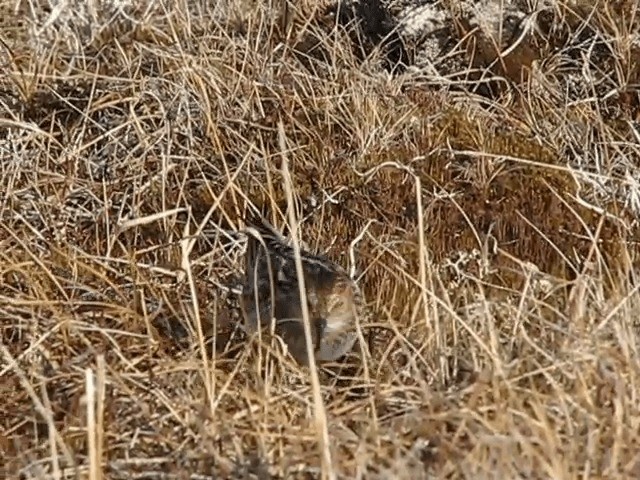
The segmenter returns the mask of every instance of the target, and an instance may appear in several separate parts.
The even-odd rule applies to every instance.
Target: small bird
[[[261,216],[255,215],[246,220],[248,240],[245,258],[245,276],[240,303],[245,322],[245,331],[252,333],[275,321],[275,330],[283,339],[293,357],[301,364],[308,364],[301,302],[296,269],[294,249],[280,233]],[[321,362],[333,361],[343,356],[351,350],[357,337],[355,330],[356,318],[362,318],[364,301],[360,290],[344,269],[323,255],[316,255],[301,249],[300,254],[303,270],[306,297],[315,359]]]

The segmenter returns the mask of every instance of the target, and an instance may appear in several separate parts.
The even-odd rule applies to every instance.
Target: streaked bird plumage
[[[275,318],[275,330],[283,339],[292,355],[299,363],[306,364],[307,358],[302,309],[297,278],[294,249],[279,232],[261,217],[253,216],[247,220],[248,243],[245,258],[245,278],[240,302],[247,332],[251,333],[271,324],[271,320]],[[333,361],[343,356],[351,350],[356,340],[356,318],[363,315],[363,297],[357,285],[342,268],[323,255],[317,255],[301,249],[300,254],[302,262],[307,303],[309,315],[314,353],[317,361]]]

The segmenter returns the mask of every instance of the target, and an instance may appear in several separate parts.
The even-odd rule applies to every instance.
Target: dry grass
[[[0,477],[25,479],[378,478],[639,478],[640,472],[640,362],[638,341],[640,224],[640,21],[635,1],[552,1],[538,11],[539,29],[520,38],[503,61],[491,50],[497,43],[463,20],[455,24],[456,47],[470,68],[465,75],[440,79],[414,71],[387,73],[373,42],[351,49],[357,35],[338,30],[319,4],[305,0],[282,16],[282,3],[243,0],[122,3],[72,2],[59,9],[44,0],[1,1],[0,112]],[[320,391],[330,443],[320,441],[310,374],[283,356],[279,346],[246,341],[234,328],[238,315],[234,296],[221,287],[236,282],[243,244],[236,232],[249,202],[272,211],[277,225],[287,223],[287,196],[280,165],[288,157],[302,241],[356,271],[375,317],[361,326],[366,345],[339,364],[319,368]],[[589,78],[586,90],[568,91],[570,74]],[[457,19],[456,1],[446,2]]]

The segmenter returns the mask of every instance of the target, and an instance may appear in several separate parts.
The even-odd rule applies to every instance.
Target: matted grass
[[[457,23],[448,34],[470,72],[445,78],[413,68],[390,72],[385,52],[374,35],[357,47],[359,35],[339,27],[323,5],[307,0],[283,10],[283,1],[61,2],[1,1],[0,7],[0,478],[181,479],[224,478],[502,478],[640,478],[640,364],[638,342],[640,223],[640,29],[636,2],[550,0],[537,13],[538,28],[517,40],[503,64],[489,47],[496,42],[463,18],[461,2],[443,2]],[[241,273],[244,238],[236,233],[249,203],[270,212],[278,227],[288,223],[286,190],[281,167],[287,157],[302,242],[356,272],[373,317],[362,322],[362,344],[340,363],[319,368],[320,396],[326,417],[319,425],[310,374],[285,357],[279,343],[250,341],[237,331],[238,310],[232,287]],[[493,80],[476,90],[488,73]]]

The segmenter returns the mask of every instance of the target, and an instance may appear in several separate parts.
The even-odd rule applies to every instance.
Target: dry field
[[[94,1],[0,0],[0,478],[17,479],[312,479],[421,479],[432,478],[507,479],[640,478],[640,8],[636,0],[436,0],[372,1],[346,6],[311,0],[114,0]],[[289,208],[296,212],[302,242],[348,268],[363,287],[371,317],[361,320],[358,346],[346,358],[313,371],[294,365],[276,338],[259,343],[238,331],[237,285],[244,246],[242,218],[251,203],[264,210],[278,227],[286,228]]]

